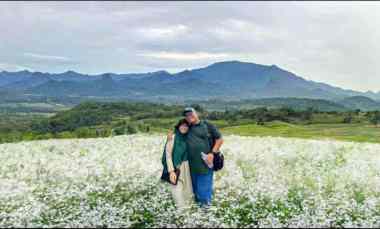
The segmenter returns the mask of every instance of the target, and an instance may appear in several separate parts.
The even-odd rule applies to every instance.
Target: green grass
[[[369,142],[380,143],[380,128],[373,125],[362,123],[347,124],[339,123],[307,124],[309,125],[293,124],[279,121],[275,121],[267,123],[263,126],[257,125],[251,120],[240,120],[236,124],[228,122],[224,120],[214,120],[210,121],[217,126],[221,130],[223,134],[232,134],[244,136],[269,136],[290,137],[312,139],[331,139],[347,141],[362,142]],[[156,132],[165,133],[174,126],[178,119],[171,119],[144,119],[143,122],[151,126],[151,132]],[[322,116],[317,118],[322,118]]]
[[[267,123],[263,126],[261,126],[254,124],[241,125],[237,126],[222,128],[222,132],[226,134],[232,134],[246,136],[267,136],[290,137],[313,139],[330,139],[360,142],[369,142],[380,143],[380,128],[372,125],[367,125],[362,123],[358,124],[321,124],[297,125],[275,121],[276,122]]]

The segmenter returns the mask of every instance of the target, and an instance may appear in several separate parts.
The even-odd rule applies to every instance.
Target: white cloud
[[[24,53],[23,55],[27,57],[38,58],[36,59],[50,60],[61,61],[65,62],[67,61],[71,61],[71,58],[60,56],[48,55],[33,53]]]
[[[266,27],[252,21],[245,20],[233,18],[227,18],[227,19],[220,21],[215,27],[211,29],[211,32],[215,34],[219,39],[229,41],[229,40],[240,41],[240,45],[241,44],[244,44],[245,48],[249,48],[252,43],[267,43],[274,40],[278,41],[287,39],[289,34],[285,28],[279,27]],[[235,48],[239,44],[234,44]]]
[[[185,35],[188,31],[189,33],[190,28],[185,25],[181,24],[177,25],[164,27],[160,27],[142,28],[138,29],[138,32],[143,36],[147,38],[156,39],[170,39],[178,37],[182,35]]]
[[[128,2],[46,2],[20,2],[14,3],[0,2],[0,31],[4,31],[0,37],[0,63],[8,63],[6,68],[15,69],[15,65],[28,67],[45,72],[62,72],[70,69],[85,73],[102,72],[142,72],[159,70],[203,67],[214,62],[227,59],[254,62],[262,64],[275,64],[308,79],[324,82],[338,86],[358,90],[380,90],[380,65],[376,64],[380,56],[380,13],[380,2],[352,3],[343,3],[337,2],[327,3],[315,2],[311,3],[293,2],[235,2]]]
[[[35,70],[27,66],[14,64],[6,63],[0,63],[0,70],[9,71],[19,71],[26,70],[33,71]]]
[[[192,60],[209,59],[213,59],[226,58],[230,56],[229,54],[223,53],[211,53],[203,52],[189,53],[169,52],[151,52],[149,53],[141,53],[137,55],[139,56],[153,58],[163,59],[174,60],[178,60],[182,61],[187,60]]]

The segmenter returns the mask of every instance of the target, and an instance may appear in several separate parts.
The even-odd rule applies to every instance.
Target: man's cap
[[[183,112],[183,116],[186,116],[187,113],[192,112],[196,112],[194,108],[190,107],[186,107]]]

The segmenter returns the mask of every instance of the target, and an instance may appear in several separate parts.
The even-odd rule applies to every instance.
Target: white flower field
[[[194,206],[187,212],[176,212],[167,184],[160,182],[162,151],[166,136],[137,134],[109,138],[32,141],[0,145],[0,227],[193,227],[197,226],[208,227],[380,227],[380,144],[306,140],[287,138],[225,136],[225,143],[222,149],[225,156],[225,168],[215,174],[215,193],[213,205],[207,212]]]

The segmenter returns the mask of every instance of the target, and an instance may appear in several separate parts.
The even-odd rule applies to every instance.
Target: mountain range
[[[152,101],[162,100],[175,101],[183,101],[189,99],[203,100],[218,99],[229,101],[245,99],[284,98],[300,98],[329,100],[334,102],[343,101],[355,107],[358,102],[369,108],[377,106],[380,99],[380,92],[361,92],[339,88],[323,83],[307,80],[275,65],[265,65],[236,61],[217,62],[204,68],[188,70],[173,74],[166,71],[132,74],[121,74],[109,73],[90,75],[69,71],[62,73],[48,73],[24,71],[14,72],[0,71],[0,94],[5,92],[28,96],[42,96],[63,97],[67,96],[90,97],[114,97]]]

